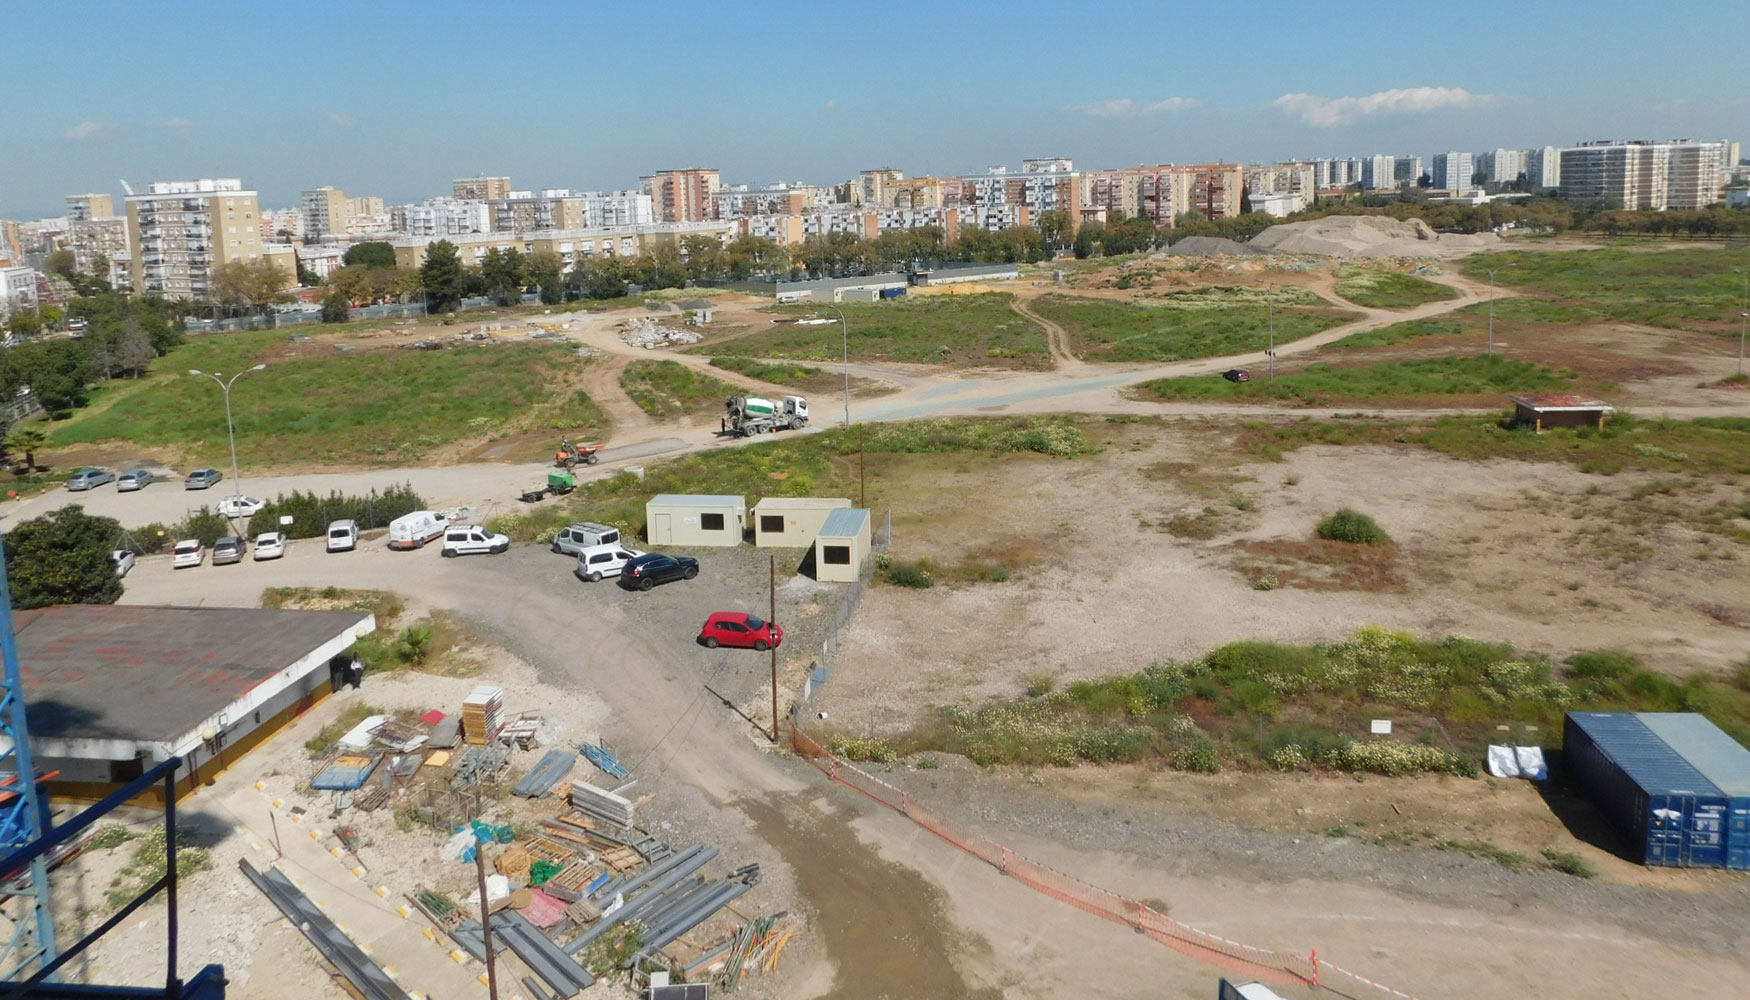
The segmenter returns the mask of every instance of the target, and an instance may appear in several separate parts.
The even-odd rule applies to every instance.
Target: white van
[[[388,528],[388,547],[393,550],[407,550],[421,548],[430,541],[442,536],[448,524],[447,518],[435,511],[422,510],[409,513],[393,520]]]
[[[626,561],[646,553],[637,550],[625,549],[615,543],[584,548],[579,553],[577,566],[574,572],[579,579],[596,583],[605,577],[619,576]]]
[[[443,534],[442,556],[451,557],[466,554],[495,554],[507,551],[511,540],[506,535],[489,532],[482,525],[450,525]]]
[[[615,545],[622,540],[618,529],[609,525],[586,521],[573,524],[562,530],[556,535],[552,544],[552,552],[573,555],[579,554],[585,549],[598,546]]]
[[[326,548],[329,553],[351,551],[355,549],[359,538],[359,530],[356,520],[345,519],[329,522],[326,534]]]

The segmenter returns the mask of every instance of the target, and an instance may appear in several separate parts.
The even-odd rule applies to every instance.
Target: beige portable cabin
[[[820,582],[854,582],[858,580],[869,557],[872,543],[870,510],[859,508],[845,508],[832,511],[817,533],[815,540],[815,577]]]
[[[737,495],[707,495],[661,494],[648,501],[646,509],[646,536],[649,544],[656,545],[735,547],[742,542],[747,522],[747,509],[744,497]]]
[[[774,497],[761,500],[752,510],[755,542],[756,547],[805,548],[813,544],[816,535],[832,511],[852,507],[848,498],[802,498]]]

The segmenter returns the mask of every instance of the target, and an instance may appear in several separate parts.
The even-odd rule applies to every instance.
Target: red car
[[[781,627],[750,614],[737,612],[717,612],[709,616],[700,633],[700,640],[708,649],[723,646],[747,648],[763,651],[779,646],[783,636]]]

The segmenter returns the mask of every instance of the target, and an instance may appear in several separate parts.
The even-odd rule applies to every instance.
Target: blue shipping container
[[[1650,866],[1750,868],[1750,753],[1702,716],[1690,714],[1573,712],[1566,716],[1563,759],[1572,778],[1630,843],[1633,854]]]
[[[880,293],[881,298],[886,299],[902,297],[906,294],[906,289],[902,288],[883,288]]]

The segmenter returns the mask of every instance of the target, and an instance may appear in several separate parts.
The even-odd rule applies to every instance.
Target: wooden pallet
[[[565,902],[574,903],[584,896],[588,888],[602,873],[594,865],[580,863],[569,866],[551,878],[542,887],[544,891]]]
[[[536,835],[519,842],[522,849],[526,851],[533,860],[548,860],[564,865],[576,857],[577,852],[564,844]]]
[[[621,874],[644,865],[644,859],[635,851],[628,847],[616,847],[611,850],[603,852],[598,859],[617,874]]]

